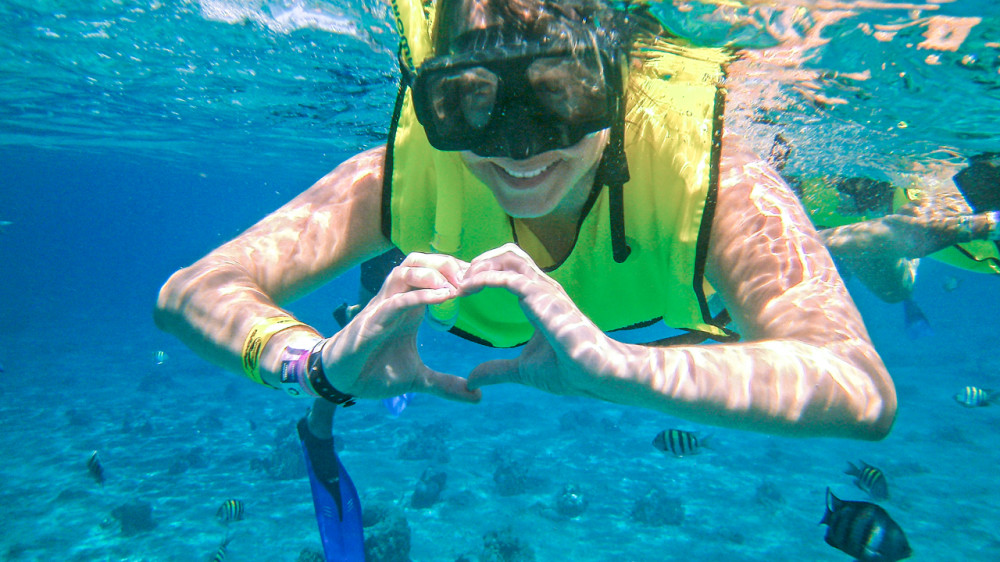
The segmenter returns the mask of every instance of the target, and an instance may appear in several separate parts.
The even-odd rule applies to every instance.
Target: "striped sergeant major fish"
[[[692,432],[676,429],[668,429],[657,434],[652,443],[655,448],[665,453],[671,453],[678,457],[695,454],[699,453],[703,447],[706,447],[707,438],[700,438]]]
[[[221,562],[225,561],[228,555],[228,545],[231,541],[231,537],[227,535],[213,554],[209,559],[209,562]]]
[[[227,525],[231,522],[244,520],[245,508],[244,501],[235,499],[229,499],[224,502],[217,511],[216,516],[221,524]]]
[[[901,527],[894,521],[884,509],[870,502],[839,500],[827,487],[826,494],[826,511],[820,523],[828,526],[825,538],[826,543],[856,558],[857,562],[894,562],[910,557],[912,550]]]
[[[961,405],[970,408],[987,406],[1000,395],[1000,394],[992,390],[983,389],[973,386],[966,386],[961,391],[954,395],[954,399]]]
[[[889,500],[889,494],[887,480],[883,472],[878,468],[870,465],[860,460],[860,468],[849,462],[845,474],[855,477],[854,483],[860,489],[866,492],[873,498],[877,500]]]

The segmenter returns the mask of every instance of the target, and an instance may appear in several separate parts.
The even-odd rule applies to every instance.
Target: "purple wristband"
[[[304,349],[287,347],[282,350],[280,376],[279,380],[280,388],[293,397],[320,397],[310,386],[306,375],[310,352]]]

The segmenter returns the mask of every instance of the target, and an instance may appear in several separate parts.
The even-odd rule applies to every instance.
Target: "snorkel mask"
[[[415,68],[406,61],[409,51],[405,41],[401,44],[400,58],[405,88],[410,87],[414,110],[431,146],[442,151],[471,151],[480,156],[526,159],[543,152],[574,146],[587,135],[608,128],[610,134],[595,175],[593,193],[608,186],[614,261],[624,263],[631,250],[626,242],[623,195],[623,185],[630,179],[625,150],[625,83],[631,35],[627,11],[612,8],[605,0],[436,0],[431,38],[434,54]]]
[[[574,51],[565,48],[530,45],[515,49],[493,48],[431,58],[418,68],[412,86],[415,111],[431,145],[442,151],[469,150],[483,157],[504,157],[521,160],[546,151],[571,147],[588,134],[611,127],[620,114],[623,101],[621,71],[607,52],[593,48]]]
[[[601,0],[436,0],[432,40],[435,55],[425,60],[410,76],[415,111],[432,147],[444,151],[470,150],[480,156],[525,159],[539,153],[573,146],[588,134],[614,126],[616,121],[624,121],[624,64],[626,47],[607,19],[624,17]]]

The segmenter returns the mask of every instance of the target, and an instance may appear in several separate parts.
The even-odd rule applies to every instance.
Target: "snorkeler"
[[[161,289],[155,314],[157,324],[209,359],[267,386],[341,405],[360,399],[381,399],[416,391],[471,403],[480,401],[482,386],[513,381],[559,394],[586,396],[653,409],[699,422],[785,435],[885,438],[895,418],[896,392],[835,267],[794,194],[769,166],[723,130],[725,51],[683,47],[665,38],[646,11],[618,9],[603,1],[442,0],[434,5],[433,31],[420,1],[394,3],[403,42],[400,50],[404,76],[387,143],[348,159],[315,185],[235,239],[173,275]],[[371,300],[343,329],[326,338],[279,306],[395,246],[406,255]],[[464,378],[431,370],[420,358],[414,338],[426,311],[435,323],[472,340],[503,348],[525,344],[519,358],[485,362]],[[711,317],[706,301],[712,291],[720,295],[745,341],[708,346],[651,346],[620,343],[605,332],[661,320],[670,326],[727,340],[733,335]]]
[[[930,328],[927,320],[912,298],[920,258],[928,257],[969,271],[996,275],[1000,272],[1000,153],[983,153],[970,158],[968,165],[948,180],[935,181],[929,177],[909,187],[899,187],[888,182],[864,177],[846,177],[831,175],[801,176],[785,176],[802,201],[826,246],[845,273],[851,273],[879,298],[888,303],[903,302],[907,333],[913,338]],[[779,171],[783,171],[791,151],[788,142],[779,134],[772,145],[769,160]]]
[[[479,2],[444,0],[439,7],[433,50],[422,10],[400,3],[406,48],[416,70],[402,88],[389,143],[349,159],[307,191],[235,239],[171,277],[160,292],[155,320],[204,356],[270,387],[286,386],[342,403],[353,398],[384,398],[415,390],[467,402],[479,401],[481,385],[514,380],[553,391],[645,406],[709,423],[784,434],[883,438],[896,412],[894,390],[837,273],[793,193],[761,159],[743,149],[737,137],[723,134],[722,51],[684,49],[647,32],[645,18],[593,2],[563,3],[501,2],[486,9]],[[371,301],[344,329],[325,339],[278,306],[394,245],[408,254]],[[427,306],[438,321],[476,340],[506,347],[528,342],[520,359],[483,364],[466,379],[429,370],[411,343]],[[603,332],[662,318],[675,327],[726,337],[723,327],[711,324],[705,300],[708,286],[721,295],[747,342],[704,347],[659,348],[617,343]],[[304,355],[323,367],[323,376],[295,371],[296,379],[280,380],[281,364]],[[633,65],[625,55],[631,50],[645,59]],[[683,93],[684,109],[673,103]]]
[[[872,292],[888,303],[911,299],[918,260],[926,256],[973,272],[1000,275],[1000,200],[1000,158],[988,153],[970,157],[969,164],[949,181],[902,187],[866,178],[832,178],[827,176],[797,180],[795,184],[831,253],[846,264]]]

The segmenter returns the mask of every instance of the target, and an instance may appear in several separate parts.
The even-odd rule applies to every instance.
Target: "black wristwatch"
[[[313,349],[308,360],[307,373],[309,383],[315,392],[322,398],[334,404],[346,407],[354,405],[356,401],[354,396],[339,391],[332,386],[328,380],[322,365],[322,347],[326,340],[323,340],[318,344],[319,350]]]

